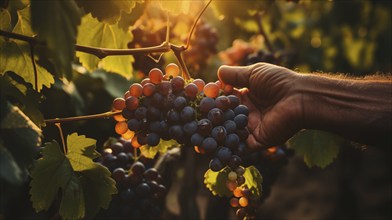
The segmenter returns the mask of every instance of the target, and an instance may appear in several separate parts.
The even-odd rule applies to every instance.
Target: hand
[[[247,141],[250,148],[262,148],[282,144],[303,127],[303,109],[301,101],[301,96],[298,92],[296,83],[301,76],[291,70],[278,66],[266,63],[258,63],[253,65],[244,67],[239,67],[221,66],[218,71],[218,76],[221,81],[239,88],[244,88],[240,90],[242,103],[249,107],[249,119],[248,126],[250,135]]]

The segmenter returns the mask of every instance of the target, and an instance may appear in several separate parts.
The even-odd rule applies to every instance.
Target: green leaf
[[[122,1],[114,0],[108,0],[104,1],[100,0],[76,0],[77,4],[81,7],[83,7],[86,13],[91,13],[93,17],[98,19],[99,21],[103,21],[110,24],[114,24],[119,21],[122,13],[120,12],[130,13],[137,3],[144,2],[141,0],[120,0]]]
[[[78,171],[82,171],[87,169],[91,169],[91,168],[94,164],[93,160],[92,159],[96,158],[99,154],[99,153],[95,151],[96,145],[95,147],[96,140],[89,138],[87,138],[83,135],[79,136],[77,133],[73,133],[67,137],[67,147],[68,151],[66,156],[69,160],[72,166],[73,170]]]
[[[12,99],[17,100],[18,104],[21,109],[30,119],[32,121],[38,126],[44,125],[44,119],[43,115],[39,109],[39,104],[41,100],[41,96],[38,92],[34,90],[29,86],[26,83],[21,77],[14,73],[10,72],[5,72],[7,73],[0,77],[0,87],[2,90],[5,97]]]
[[[262,185],[263,179],[259,171],[256,167],[252,166],[248,166],[250,167],[245,168],[245,172],[243,175],[245,179],[245,181],[244,185],[246,185],[251,191],[253,196],[254,195],[258,197],[256,198],[260,198],[262,194]]]
[[[41,145],[41,130],[21,111],[18,107],[10,105],[8,102],[1,102],[1,111],[0,136],[3,141],[5,147],[12,155],[20,167],[25,168],[33,162],[33,157],[37,146]]]
[[[2,51],[0,54],[0,75],[3,75],[5,72],[10,71],[14,72],[23,78],[27,82],[33,85],[33,88],[39,92],[42,90],[43,86],[50,87],[54,82],[53,76],[44,68],[39,65],[36,65],[37,69],[37,79],[36,79],[32,62],[30,54],[30,49],[28,43],[9,41],[4,41],[3,38],[0,38],[0,50]],[[37,80],[37,84],[38,88],[35,88],[35,80]],[[36,59],[36,57],[33,58]]]
[[[54,141],[46,144],[44,148],[42,153],[43,157],[37,161],[31,173],[32,179],[30,183],[30,191],[31,199],[34,208],[37,212],[48,209],[57,195],[60,188],[65,189],[68,183],[71,179],[73,174],[72,166],[63,153],[61,152],[60,147],[57,142]]]
[[[15,161],[13,157],[8,150],[4,147],[2,143],[0,141],[0,179],[4,179],[5,180],[11,184],[16,185],[20,185],[23,181],[23,172],[22,170]]]
[[[217,172],[212,171],[211,169],[207,170],[205,174],[204,175],[204,182],[207,188],[211,191],[213,195],[217,195],[221,197],[223,196],[227,196],[228,197],[232,196],[232,192],[228,189],[226,185],[226,181],[228,180],[228,173],[230,172],[230,168],[227,167]]]
[[[53,56],[52,62],[55,64],[57,75],[61,78],[64,74],[68,79],[72,79],[72,64],[75,54],[75,49],[74,45],[76,41],[77,31],[77,27],[80,23],[81,14],[80,10],[74,1],[70,0],[53,0],[49,1],[35,0],[31,0],[31,19],[33,30],[35,30],[41,40],[45,41],[48,48]]]
[[[91,169],[85,170],[81,172],[82,175],[80,180],[83,186],[85,202],[86,210],[86,217],[90,218],[96,215],[101,208],[107,209],[109,205],[112,198],[112,195],[117,193],[116,185],[115,181],[111,177],[111,172],[105,167],[99,164],[95,163]]]
[[[100,22],[92,17],[90,13],[82,18],[82,23],[79,27],[79,33],[89,33],[87,34],[78,34],[77,43],[81,45],[104,48],[119,49],[126,49],[128,44],[132,39],[131,32],[126,32],[116,25],[111,25]],[[132,63],[134,60],[133,56],[129,55],[125,56],[109,56],[100,60],[96,56],[85,53],[77,52],[76,54],[83,66],[91,72],[97,68],[99,63],[104,70],[117,73],[128,79],[132,78]]]
[[[345,140],[342,138],[327,132],[314,130],[304,130],[299,133],[289,140],[288,145],[292,148],[298,153],[304,157],[304,160],[308,167],[316,166],[324,168],[331,163],[337,156],[339,151],[339,147]]]
[[[62,190],[62,198],[59,211],[60,215],[63,219],[82,219],[85,215],[85,201],[83,191],[83,187],[80,181],[77,176],[74,173],[66,185]]]
[[[0,29],[3,30],[9,30],[9,29],[11,25],[11,16],[8,10],[1,8],[0,9]]]

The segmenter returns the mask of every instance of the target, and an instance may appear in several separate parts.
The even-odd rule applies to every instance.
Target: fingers
[[[250,67],[246,66],[247,67],[237,66],[230,66],[222,65],[218,70],[218,78],[224,83],[232,85],[232,86],[241,88],[242,87],[248,87],[249,85],[249,80],[251,73],[252,72]]]

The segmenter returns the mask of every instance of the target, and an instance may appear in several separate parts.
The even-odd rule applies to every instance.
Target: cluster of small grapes
[[[217,30],[209,24],[205,22],[199,22],[195,28],[195,32],[194,37],[191,38],[190,45],[189,49],[184,52],[184,57],[187,64],[191,72],[198,72],[206,66],[209,57],[217,53],[217,49],[216,47],[219,39]]]
[[[117,120],[115,131],[125,139],[129,140],[133,148],[137,148],[143,145],[148,145],[152,147],[159,145],[161,139],[166,140],[173,139],[185,146],[193,146],[196,152],[212,156],[209,166],[211,170],[216,172],[228,167],[229,173],[227,185],[231,191],[245,183],[244,170],[241,166],[242,161],[241,157],[247,149],[246,140],[250,134],[247,128],[249,110],[246,106],[240,104],[240,99],[233,94],[233,87],[219,81],[207,83],[200,79],[185,81],[179,74],[181,69],[175,64],[171,63],[165,67],[165,75],[160,69],[154,68],[149,71],[149,78],[144,79],[141,83],[133,83],[125,94],[123,98],[116,98],[113,102],[113,110],[122,112],[114,118]]]
[[[155,168],[145,168],[151,164],[141,162],[142,160],[134,162],[134,155],[130,153],[133,148],[131,141],[120,138],[117,142],[112,143],[103,150],[103,156],[100,162],[112,172],[112,177],[116,182],[116,186],[119,192],[113,197],[110,208],[100,213],[97,218],[107,219],[108,216],[112,219],[156,219],[161,213],[162,200],[166,192],[166,187],[162,183],[162,177]]]
[[[235,208],[238,208],[236,212],[237,217],[241,219],[254,219],[256,214],[256,212],[255,212],[257,208],[260,204],[260,200],[254,197],[254,196],[251,191],[251,190],[246,187],[237,187],[232,190],[233,194],[233,196],[230,200],[230,205]]]

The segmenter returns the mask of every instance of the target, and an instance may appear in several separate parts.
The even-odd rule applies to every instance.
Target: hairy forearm
[[[381,145],[390,144],[391,140],[392,126],[392,81],[387,79],[383,80],[362,80],[334,78],[319,75],[303,74],[298,87],[301,96],[303,108],[304,128],[319,129],[334,132],[352,140],[366,144],[375,145]]]

